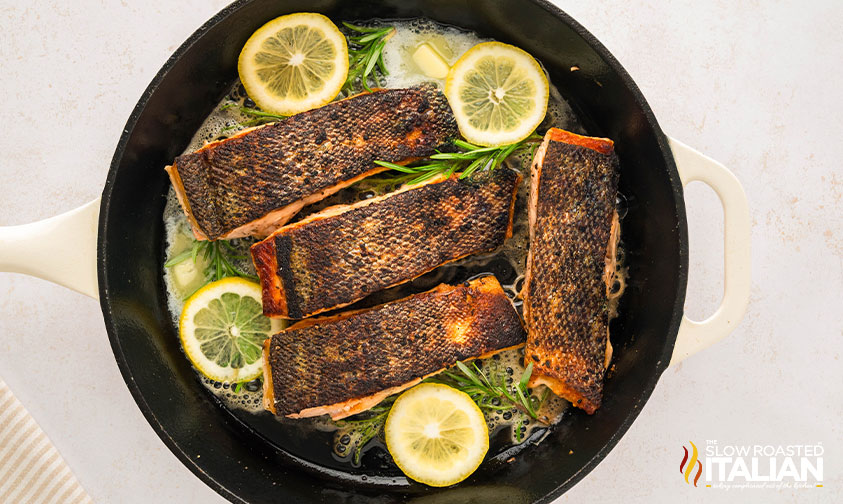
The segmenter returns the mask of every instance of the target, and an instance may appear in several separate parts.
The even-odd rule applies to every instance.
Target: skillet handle
[[[89,203],[60,215],[40,221],[23,225],[0,227],[0,272],[16,272],[38,277],[66,287],[96,299],[99,295],[96,267],[97,258],[96,251],[100,197]]]
[[[724,294],[721,304],[714,314],[702,321],[693,321],[683,314],[670,364],[674,365],[693,354],[721,340],[735,328],[742,318],[749,301],[751,282],[750,253],[751,231],[751,219],[746,195],[738,179],[724,166],[673,138],[668,138],[684,188],[692,181],[700,181],[710,186],[719,197],[723,206],[725,235],[724,240]]]

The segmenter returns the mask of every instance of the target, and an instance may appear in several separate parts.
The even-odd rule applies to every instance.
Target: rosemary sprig
[[[275,122],[279,120],[286,119],[287,116],[280,115],[262,111],[258,109],[239,105],[233,102],[223,105],[219,110],[225,110],[236,107],[244,115],[252,116],[253,118],[249,120],[237,123],[224,127],[220,132],[226,132],[233,129],[257,126],[271,122]]]
[[[346,97],[359,91],[357,85],[358,81],[366,91],[372,91],[369,83],[371,78],[375,87],[379,86],[382,77],[388,75],[383,59],[383,50],[387,41],[395,34],[396,30],[393,26],[376,28],[364,27],[343,22],[344,26],[353,33],[347,36],[348,43],[349,65],[348,77],[342,89]]]
[[[365,414],[354,416],[356,417],[363,416],[363,418],[346,419],[333,422],[344,431],[359,431],[360,437],[357,441],[353,456],[353,464],[359,464],[362,450],[369,441],[380,434],[384,426],[386,419],[397,396],[395,395],[389,397],[377,405],[368,410]]]
[[[404,174],[393,179],[401,179],[403,183],[416,184],[441,174],[449,176],[455,173],[460,173],[460,179],[469,178],[479,170],[491,172],[501,165],[509,156],[523,149],[530,149],[531,157],[542,137],[534,133],[520,142],[497,147],[481,147],[462,140],[454,140],[454,145],[461,150],[457,152],[444,152],[440,151],[430,156],[430,160],[421,164],[409,166],[404,166],[384,161],[376,160],[376,164]]]
[[[481,409],[502,411],[514,408],[541,423],[546,424],[544,420],[537,415],[544,398],[533,396],[527,386],[533,369],[532,362],[528,365],[518,382],[511,385],[507,384],[507,375],[503,373],[492,375],[488,374],[474,362],[469,365],[458,361],[455,367],[440,374],[453,383],[455,387],[469,395],[478,405]]]
[[[235,265],[236,261],[248,259],[237,247],[227,240],[218,240],[214,241],[194,241],[191,247],[180,253],[167,261],[164,266],[169,268],[190,259],[195,263],[200,256],[209,261],[205,271],[206,284],[227,277],[243,277],[257,282],[257,277],[241,270]]]

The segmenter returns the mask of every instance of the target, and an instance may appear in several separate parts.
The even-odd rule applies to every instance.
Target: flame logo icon
[[[696,474],[693,480],[693,483],[696,488],[699,478],[701,477],[702,469],[701,463],[698,459],[698,450],[694,443],[689,441],[689,442],[692,447],[692,450],[689,461],[689,452],[687,448],[683,446],[684,456],[680,464],[680,473],[684,474],[685,482],[690,484],[689,478],[696,465]]]

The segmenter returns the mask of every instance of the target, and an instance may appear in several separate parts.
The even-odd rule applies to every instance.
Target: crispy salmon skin
[[[464,360],[489,356],[500,351],[522,345],[526,337],[519,316],[494,276],[486,276],[454,286],[441,285],[429,291],[371,308],[330,317],[306,319],[267,339],[264,348],[264,406],[275,414],[298,418],[327,414],[336,420],[364,411],[390,395],[415,385],[424,378]]]
[[[529,209],[530,243],[523,292],[523,310],[528,333],[524,362],[535,365],[530,385],[546,384],[557,394],[591,414],[601,405],[603,381],[610,350],[608,334],[609,320],[605,273],[612,258],[612,239],[617,239],[615,209],[618,179],[618,160],[611,140],[582,136],[552,128],[547,133],[533,160]]]
[[[398,191],[350,205],[330,207],[301,221],[284,227],[251,248],[252,258],[262,286],[264,313],[269,316],[300,318],[350,304],[370,294],[410,280],[448,262],[473,254],[495,250],[511,235],[514,203],[521,175],[507,168],[501,168],[489,174],[479,174],[473,179],[460,180],[457,176],[435,178],[423,184],[404,187]]]
[[[432,154],[458,135],[455,118],[443,94],[431,85],[425,84],[410,88],[378,90],[331,103],[320,108],[301,113],[275,123],[242,132],[231,138],[211,143],[195,152],[180,156],[166,169],[197,239],[204,240],[228,239],[246,236],[264,237],[283,225],[304,206],[319,200],[365,177],[384,170],[372,162],[378,160],[400,163]]]

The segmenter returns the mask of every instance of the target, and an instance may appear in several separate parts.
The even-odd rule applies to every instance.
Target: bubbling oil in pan
[[[362,435],[359,430],[339,427],[326,417],[292,420],[275,416],[263,410],[260,381],[248,383],[235,393],[234,386],[213,381],[197,373],[200,382],[236,417],[250,428],[296,458],[339,477],[355,475],[360,479],[388,485],[406,481],[390,460],[382,440],[377,437],[368,443],[359,464],[354,463],[353,455]],[[527,206],[530,181],[530,155],[525,152],[508,158],[506,165],[524,175],[516,200],[512,237],[498,250],[492,253],[474,256],[445,265],[408,283],[374,294],[346,309],[373,306],[430,289],[441,283],[455,284],[477,276],[491,273],[495,275],[520,313],[522,302],[518,296],[523,284],[529,237]],[[431,43],[451,65],[470,47],[484,40],[472,32],[422,19],[387,22],[398,30],[384,49],[384,58],[389,74],[384,87],[399,88],[430,81],[415,65],[410,55],[421,42]],[[547,425],[513,411],[485,413],[491,436],[489,457],[502,463],[528,445],[538,443],[549,431]],[[252,118],[241,113],[237,107],[224,107],[231,102],[253,106],[238,81],[206,119],[184,151],[190,153],[210,141],[226,138],[240,130],[239,124]],[[172,257],[189,246],[191,231],[171,187],[164,212],[168,257]],[[396,188],[387,186],[374,186],[363,181],[304,209],[293,221],[332,205],[347,204],[373,197]],[[551,83],[547,115],[539,130],[556,127],[579,133],[586,133],[571,108]],[[502,352],[477,364],[493,373],[505,373],[510,384],[524,373],[523,349]],[[184,301],[170,269],[164,267],[164,276],[172,319],[176,329]],[[558,423],[565,415],[570,403],[549,393],[539,413],[550,425]],[[612,290],[610,313],[615,314],[617,301],[625,280],[625,268],[619,267],[619,282]],[[242,271],[255,272],[252,263],[246,259],[238,265]],[[246,253],[249,242],[238,239],[239,245]],[[619,264],[622,260],[623,247],[619,246]],[[543,386],[533,393],[543,394]],[[373,21],[369,25],[377,25],[385,22]]]

